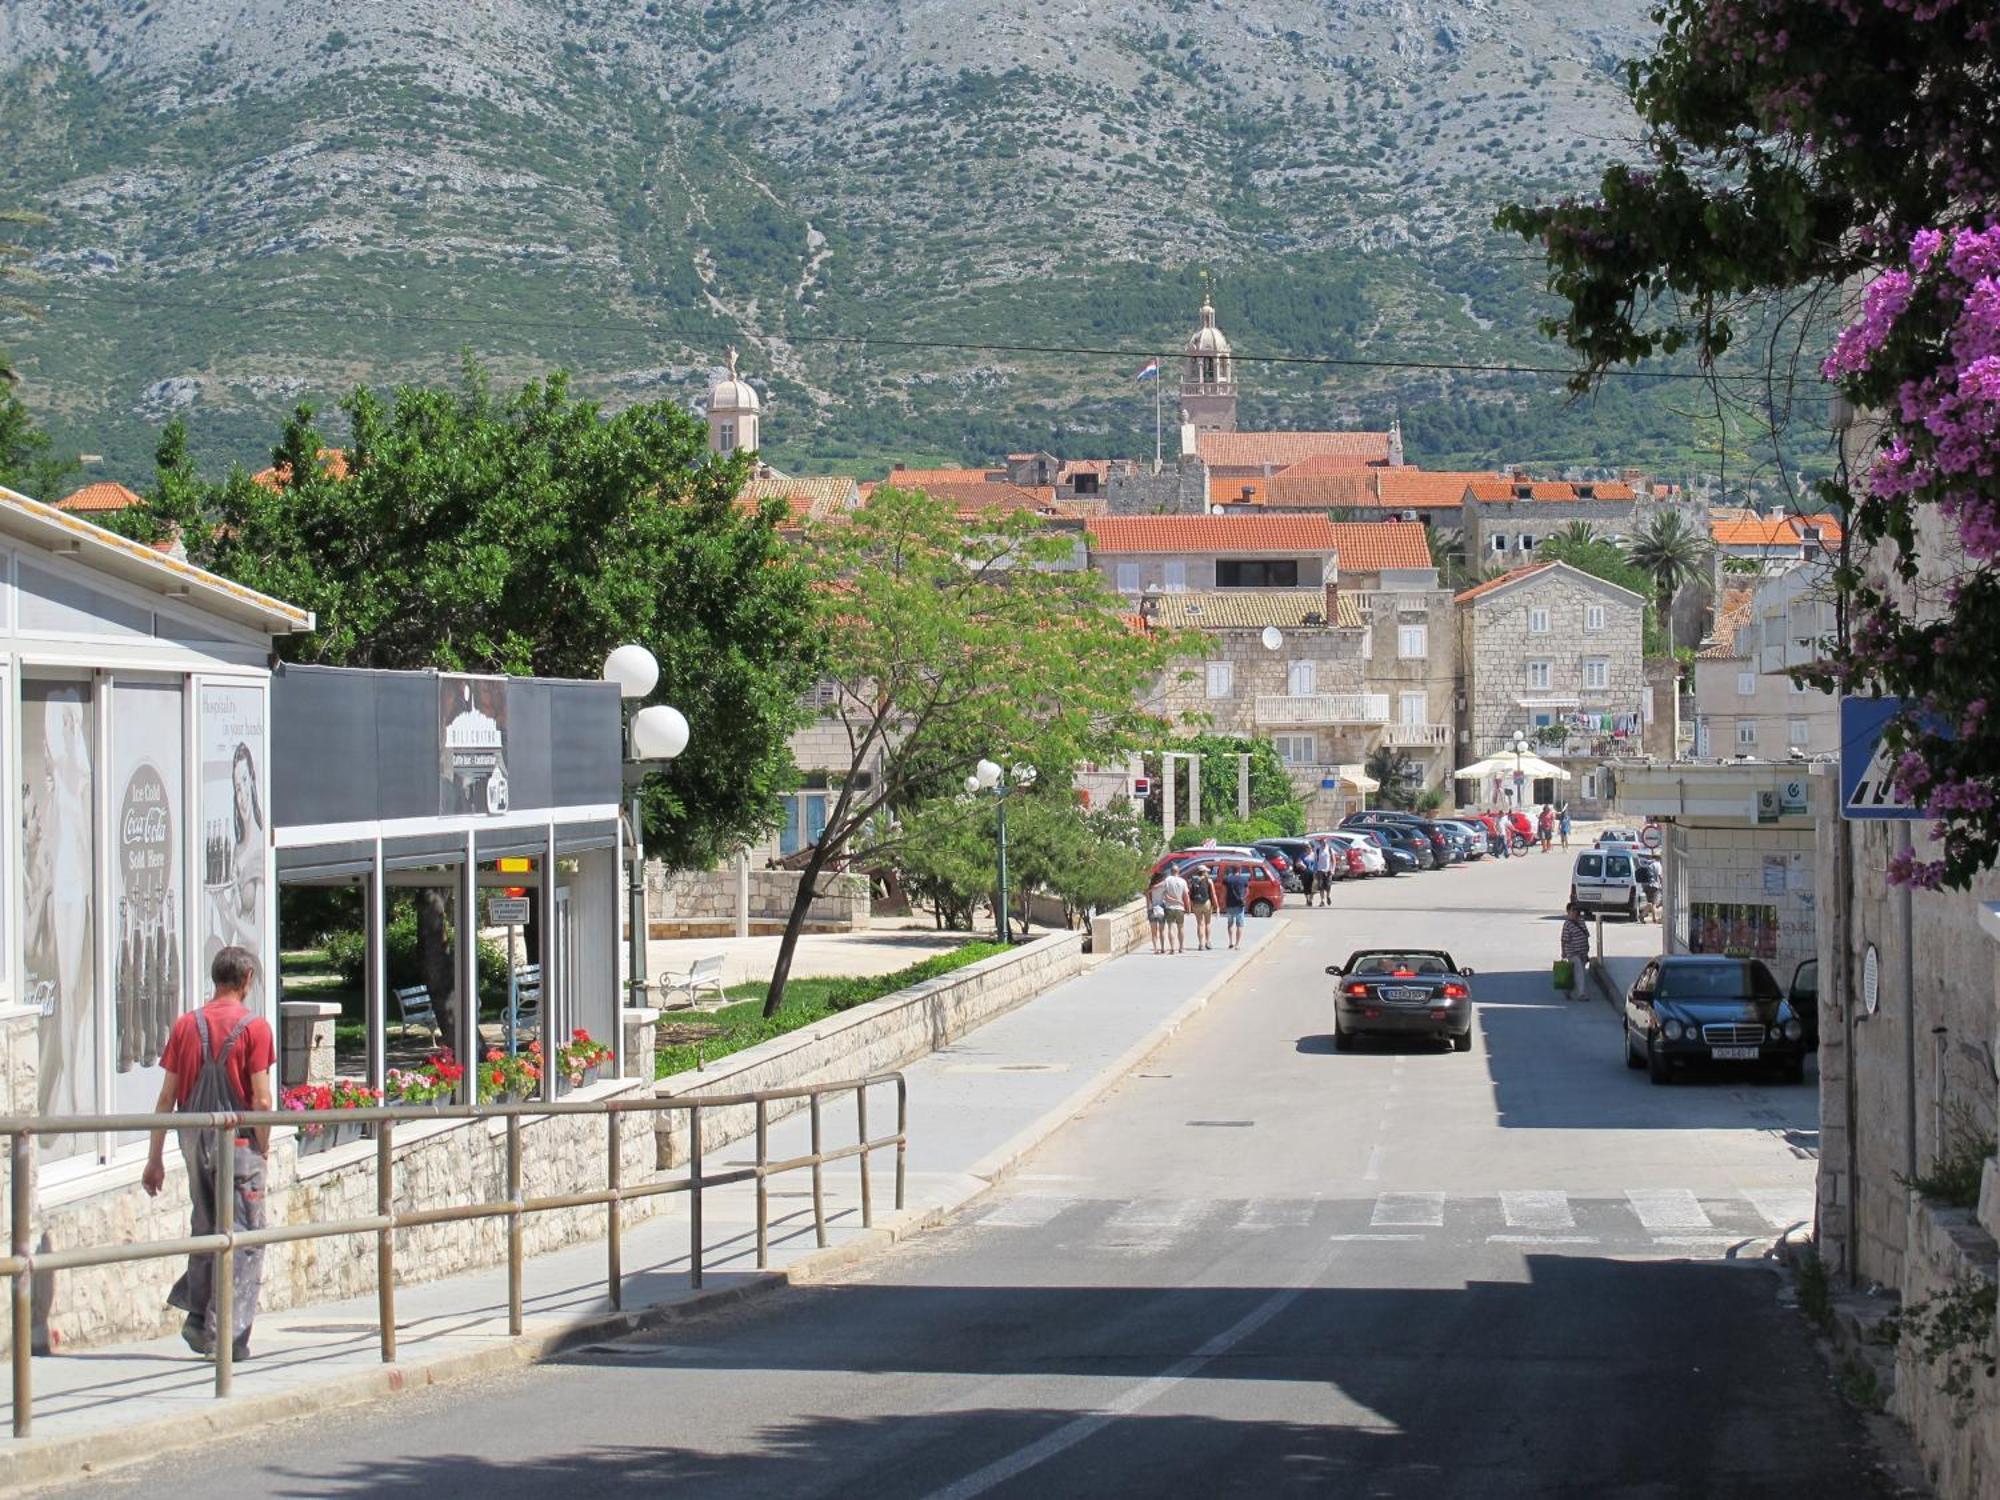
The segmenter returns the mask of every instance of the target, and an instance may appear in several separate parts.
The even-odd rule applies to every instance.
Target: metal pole
[[[394,1363],[396,1356],[396,1326],[394,1272],[394,1230],[386,1227],[377,1233],[378,1321],[383,1363]],[[394,1213],[392,1141],[393,1122],[384,1120],[376,1124],[377,1212],[386,1219]]]
[[[999,941],[1003,944],[1011,943],[1008,902],[1008,881],[1006,847],[1006,790],[1003,786],[996,799],[998,816],[998,876],[997,921]]]
[[[34,1136],[15,1134],[10,1141],[10,1252],[20,1267],[12,1278],[12,1320],[13,1435],[18,1439],[32,1436],[32,1273],[24,1264],[31,1252],[32,1224]]]
[[[699,1290],[703,1284],[703,1233],[704,1185],[701,1106],[695,1105],[689,1110],[690,1148],[690,1287]]]
[[[823,1196],[822,1133],[821,1094],[815,1092],[809,1096],[809,1107],[812,1163],[811,1170],[812,1197],[817,1248],[827,1248],[827,1238]]]
[[[521,1117],[510,1112],[506,1117],[506,1188],[511,1211],[507,1219],[509,1326],[510,1335],[519,1336],[523,1328],[523,1216]]]
[[[755,1104],[755,1161],[756,1165],[755,1190],[756,1224],[755,1231],[756,1253],[756,1265],[759,1270],[768,1269],[767,1182],[764,1169],[767,1162],[767,1103],[760,1097]]]
[[[631,865],[628,875],[628,1007],[639,1008],[645,1004],[647,986],[647,917],[644,878],[644,854],[641,792],[643,771],[638,762],[628,759],[624,769],[629,784],[628,817],[630,828]],[[629,754],[631,709],[627,708],[627,746]]]
[[[607,1260],[608,1300],[613,1310],[622,1310],[622,1275],[621,1208],[618,1193],[622,1186],[620,1116],[615,1110],[606,1116],[608,1131],[607,1186],[614,1195],[606,1205],[607,1219]]]
[[[216,1252],[212,1306],[214,1327],[215,1394],[219,1399],[231,1394],[233,1371],[234,1315],[234,1286],[233,1243],[236,1225],[234,1174],[234,1125],[216,1126],[217,1156],[213,1182],[218,1229],[226,1239],[223,1248]]]
[[[898,1136],[896,1150],[895,1185],[895,1209],[900,1212],[905,1206],[908,1102],[907,1082],[901,1073],[896,1073]]]
[[[864,1081],[856,1086],[857,1120],[858,1138],[862,1147],[858,1158],[861,1170],[860,1186],[861,1220],[864,1228],[872,1228],[872,1186],[871,1182],[867,1098],[867,1086]]]
[[[1905,1106],[1906,1145],[1904,1179],[1906,1184],[1913,1183],[1918,1175],[1917,1117],[1916,1010],[1912,888],[1906,884],[1900,886],[1898,903],[1902,937],[1901,963],[1904,998],[1903,1038],[1906,1075]],[[1907,862],[1913,847],[1911,822],[1905,819],[1898,822],[1899,846]]]
[[[507,937],[508,988],[507,1049],[510,1056],[515,1055],[517,1050],[518,1018],[518,986],[515,950],[515,928],[511,923],[506,927]],[[545,974],[544,987],[544,1005],[546,1010],[549,986]]]

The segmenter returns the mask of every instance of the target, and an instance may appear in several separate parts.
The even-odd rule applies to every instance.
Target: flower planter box
[[[302,1126],[297,1145],[297,1155],[304,1156],[314,1154],[362,1139],[367,1128],[363,1122],[341,1122],[324,1125]]]

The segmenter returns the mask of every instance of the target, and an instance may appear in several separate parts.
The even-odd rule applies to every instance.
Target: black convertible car
[[[1329,966],[1325,972],[1341,981],[1336,987],[1334,1044],[1337,1050],[1349,1050],[1358,1036],[1365,1034],[1428,1036],[1448,1040],[1457,1052],[1472,1050],[1472,999],[1468,982],[1473,970],[1461,967],[1443,950],[1376,949],[1354,951],[1343,965]]]

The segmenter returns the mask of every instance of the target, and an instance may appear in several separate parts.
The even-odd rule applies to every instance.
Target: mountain
[[[396,0],[0,0],[0,198],[53,216],[32,242],[49,283],[45,321],[1,329],[60,436],[105,455],[115,477],[143,478],[157,425],[182,412],[206,458],[261,462],[282,411],[362,382],[451,379],[467,350],[507,380],[562,363],[607,401],[699,397],[732,341],[767,394],[766,451],[783,466],[879,465],[888,457],[977,460],[1032,444],[1067,453],[1141,453],[1152,443],[1151,397],[1132,386],[1133,352],[1177,348],[1212,268],[1219,319],[1242,355],[1246,423],[1326,426],[1402,416],[1413,459],[1438,466],[1509,458],[1687,467],[1703,432],[1691,389],[1614,381],[1595,403],[1566,407],[1553,380],[1325,365],[1257,365],[1258,353],[1328,359],[1564,362],[1533,329],[1544,308],[1532,255],[1487,227],[1499,202],[1584,187],[1633,128],[1615,70],[1648,43],[1647,0],[723,0]],[[850,336],[1050,351],[841,342]]]

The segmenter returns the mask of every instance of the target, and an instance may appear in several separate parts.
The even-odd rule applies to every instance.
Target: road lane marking
[[[1062,1196],[1025,1194],[998,1206],[976,1221],[978,1227],[1039,1229],[1046,1226],[1078,1200]]]
[[[1576,1226],[1565,1192],[1551,1190],[1525,1190],[1521,1191],[1503,1191],[1499,1194],[1506,1222],[1512,1228],[1541,1230],[1570,1229]]]
[[[1234,1228],[1253,1231],[1303,1227],[1309,1223],[1316,1205],[1309,1199],[1256,1199],[1245,1202]]]
[[[1520,1233],[1522,1234],[1492,1234],[1487,1237],[1488,1244],[1538,1245],[1583,1244],[1594,1245],[1602,1242],[1598,1236]]]
[[[1425,1236],[1418,1234],[1394,1233],[1346,1233],[1329,1236],[1331,1242],[1339,1243],[1362,1242],[1407,1242],[1424,1240]]]
[[[1418,1192],[1414,1193],[1386,1193],[1377,1196],[1371,1218],[1371,1225],[1379,1227],[1442,1227],[1445,1194],[1441,1192]]]
[[[1168,1247],[1191,1231],[1197,1221],[1212,1205],[1199,1200],[1153,1200],[1139,1199],[1125,1203],[1106,1220],[1102,1230],[1092,1241],[1093,1247],[1118,1254],[1137,1255],[1149,1254]]]
[[[1743,1195],[1772,1228],[1785,1229],[1801,1223],[1810,1225],[1813,1221],[1816,1205],[1815,1191],[1809,1188],[1799,1189],[1744,1189]]]
[[[1715,1229],[1714,1225],[1700,1205],[1693,1192],[1683,1189],[1626,1189],[1625,1196],[1642,1226],[1652,1232]]]
[[[1278,1317],[1305,1292],[1321,1281],[1337,1252],[1329,1250],[1300,1278],[1269,1295],[1250,1312],[1161,1373],[1130,1388],[1096,1410],[1073,1419],[1034,1442],[932,1493],[927,1500],[972,1500],[1087,1440],[1114,1422],[1145,1408]]]

